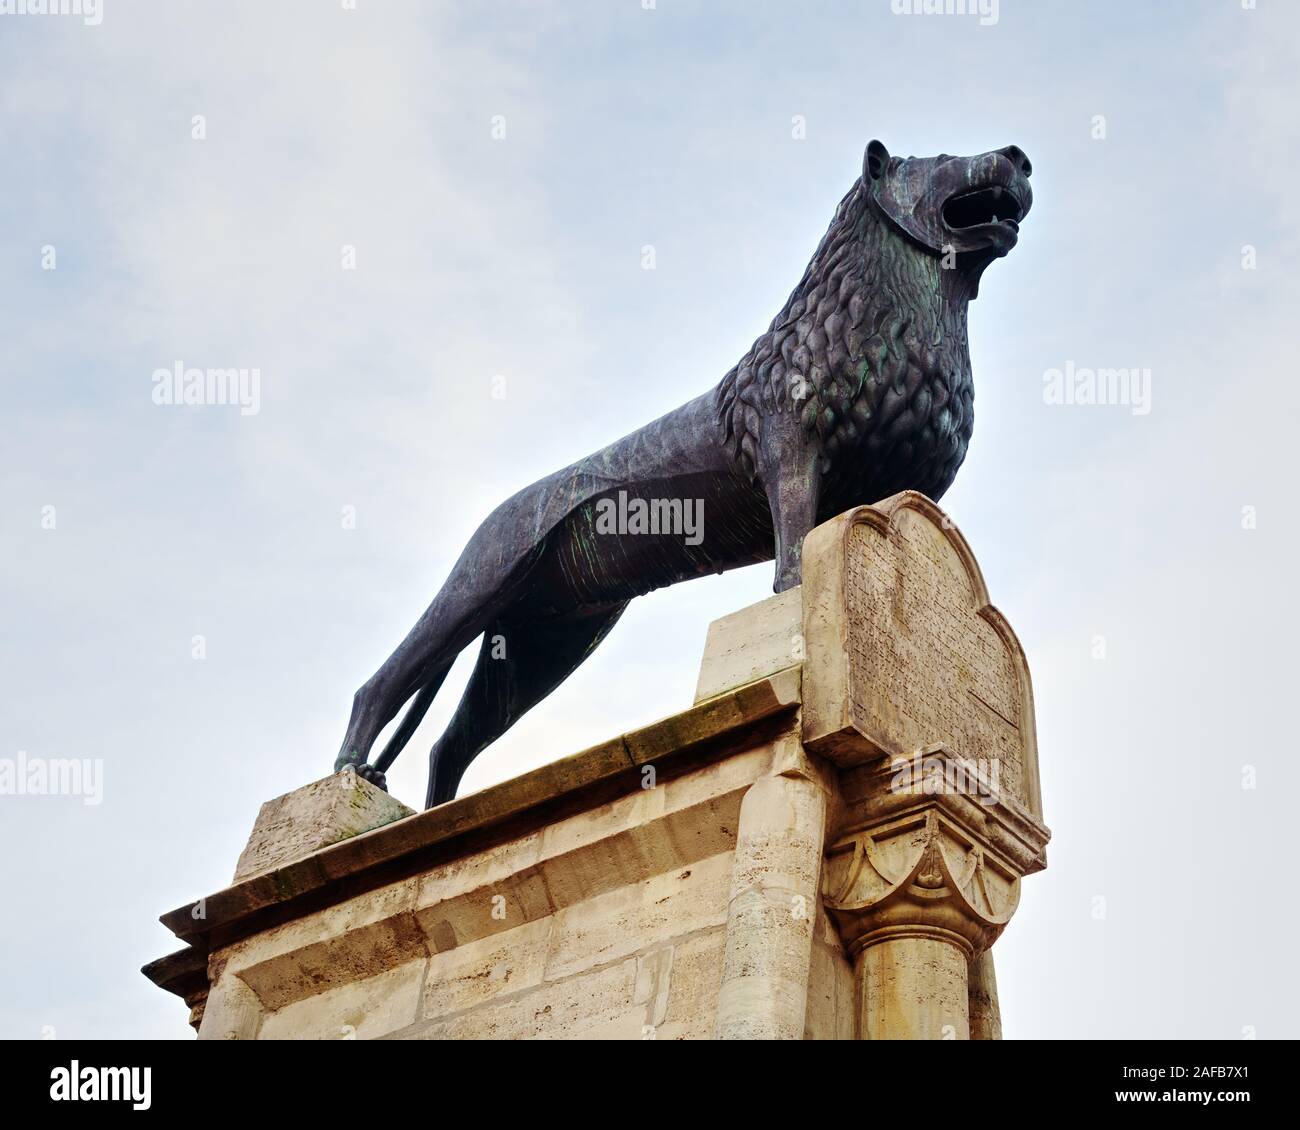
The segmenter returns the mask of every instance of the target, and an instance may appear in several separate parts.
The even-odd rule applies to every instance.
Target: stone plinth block
[[[390,795],[348,769],[266,802],[262,805],[249,839],[239,859],[234,876],[236,882],[269,872],[343,840],[378,828],[412,815],[413,811]]]
[[[709,627],[695,697],[697,703],[785,669],[799,666],[803,659],[801,589],[795,588],[716,620]]]

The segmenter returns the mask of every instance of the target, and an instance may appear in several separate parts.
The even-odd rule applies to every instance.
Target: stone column
[[[861,994],[860,1032],[863,1039],[968,1039],[970,1035],[965,948],[939,932],[930,933],[925,927],[902,927],[880,933],[867,940],[854,960]]]
[[[970,999],[987,999],[991,970],[980,960],[1002,931],[1018,904],[1021,877],[1039,869],[1048,831],[1016,801],[991,794],[936,791],[958,778],[956,759],[942,749],[928,751],[924,762],[932,771],[922,778],[901,777],[892,762],[858,773],[853,784],[854,801],[845,818],[852,830],[830,846],[823,893],[825,904],[854,963],[859,990],[861,1038],[870,1039],[953,1039],[990,1038],[990,1013],[982,1008],[972,1022]],[[972,986],[972,966],[982,981]]]
[[[826,828],[829,782],[822,769],[804,754],[796,732],[775,743],[773,772],[751,785],[742,801],[733,869],[715,1035],[721,1039],[803,1039],[810,963]]]
[[[213,969],[212,984],[197,1032],[199,1040],[255,1040],[265,1013],[254,991],[234,973]]]
[[[969,973],[969,1003],[971,1038],[977,1040],[1002,1040],[1000,1008],[998,999],[992,952],[986,951],[971,962]]]

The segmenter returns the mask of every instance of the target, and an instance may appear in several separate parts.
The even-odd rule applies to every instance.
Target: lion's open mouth
[[[950,229],[957,230],[1001,222],[1017,230],[1025,211],[1013,192],[1000,186],[994,186],[961,193],[949,198],[943,206],[943,219]]]

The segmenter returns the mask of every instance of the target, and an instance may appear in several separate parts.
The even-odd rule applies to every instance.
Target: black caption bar
[[[277,1113],[380,1116],[388,1099],[401,1096],[403,1106],[428,1102],[431,1112],[451,1101],[496,1105],[529,1094],[544,1101],[537,1115],[552,1120],[567,1109],[579,1123],[600,1109],[608,1116],[637,1095],[669,1111],[683,1099],[677,1086],[689,1077],[691,1090],[739,1091],[754,1095],[789,1086],[792,1099],[807,1086],[810,1111],[824,1102],[837,1107],[847,1102],[825,1093],[825,1082],[849,1071],[856,1099],[875,1117],[895,1105],[916,1116],[929,1101],[944,1105],[960,1095],[991,1117],[1068,1109],[1072,1114],[1131,1107],[1226,1114],[1228,1109],[1284,1100],[1283,1082],[1292,1079],[1293,1042],[1196,1041],[805,1044],[797,1047],[735,1049],[726,1046],[663,1048],[658,1041],[631,1050],[625,1044],[528,1046],[335,1041],[266,1043],[14,1041],[0,1050],[0,1083],[4,1089],[6,1114],[46,1115],[58,1108],[93,1116],[109,1106],[128,1116],[229,1112],[248,1118]]]

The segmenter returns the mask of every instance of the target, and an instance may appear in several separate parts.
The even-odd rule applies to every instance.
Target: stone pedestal
[[[236,883],[277,869],[280,865],[303,858],[325,847],[412,815],[413,811],[381,789],[360,777],[350,767],[341,772],[264,803],[255,822],[253,830],[237,864],[234,877]]]
[[[719,620],[711,627],[692,708],[499,785],[417,814],[350,774],[323,779],[264,806],[231,885],[162,917],[186,948],[145,967],[152,981],[185,998],[201,1038],[657,1038],[789,1039],[1000,1038],[1001,1026],[990,950],[1018,905],[1021,879],[1046,864],[1028,668],[1012,631],[991,605],[966,542],[931,501],[909,493],[837,517],[805,539],[803,586]]]

